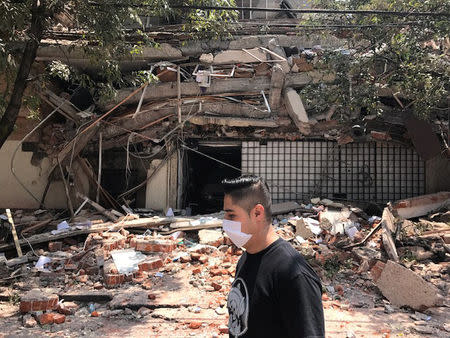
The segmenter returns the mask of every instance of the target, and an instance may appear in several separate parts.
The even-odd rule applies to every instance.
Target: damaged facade
[[[160,81],[139,88],[121,89],[113,102],[94,104],[89,93],[80,88],[71,95],[66,92],[67,88],[47,88],[40,93],[43,112],[57,109],[58,113],[19,145],[18,141],[37,124],[20,117],[18,130],[1,150],[3,158],[9,158],[18,146],[12,165],[18,179],[36,196],[31,197],[11,175],[11,163],[4,161],[1,167],[2,186],[8,187],[8,193],[0,194],[0,207],[38,207],[38,201],[52,209],[68,206],[60,197],[64,190],[56,160],[56,155],[67,175],[65,164],[70,163],[70,189],[95,196],[96,182],[100,176],[102,201],[108,200],[103,194],[109,194],[121,204],[124,197],[131,206],[165,210],[169,207],[181,209],[203,204],[212,211],[218,207],[217,184],[223,177],[238,176],[241,172],[261,175],[269,181],[275,201],[304,200],[317,196],[335,199],[380,203],[449,189],[449,162],[436,133],[448,134],[448,125],[431,125],[411,117],[394,116],[388,112],[379,116],[358,116],[351,118],[336,117],[332,106],[326,114],[310,115],[297,91],[309,83],[331,83],[335,77],[332,73],[316,67],[322,51],[346,48],[344,40],[330,36],[267,35],[238,37],[231,41],[181,42],[180,33],[154,32],[151,37],[162,44],[156,48],[144,48],[143,53],[121,63],[122,68],[132,70],[148,65]],[[49,45],[39,48],[37,60],[41,65],[67,56],[69,65],[85,71],[95,71],[81,50]],[[99,176],[99,149],[102,163]]]
[[[113,101],[95,102],[88,90],[69,88],[57,82],[38,92],[44,119],[40,122],[19,116],[18,127],[0,151],[0,208],[16,209],[9,220],[2,216],[0,251],[9,252],[0,265],[8,281],[31,273],[34,282],[19,286],[21,297],[18,305],[24,328],[62,323],[73,315],[85,323],[89,317],[142,319],[149,315],[177,324],[178,328],[226,334],[226,298],[241,250],[237,249],[220,229],[223,192],[219,184],[222,179],[250,172],[268,180],[274,204],[273,222],[279,235],[287,240],[309,260],[324,282],[324,307],[329,310],[337,309],[351,319],[354,309],[381,307],[385,313],[400,312],[400,307],[413,308],[414,324],[407,327],[407,332],[449,332],[438,311],[430,315],[420,312],[449,302],[442,299],[449,292],[448,267],[449,252],[448,211],[450,184],[450,162],[448,158],[448,121],[424,122],[410,116],[397,116],[388,110],[379,115],[355,114],[337,115],[333,106],[324,114],[315,114],[298,93],[306,84],[331,84],[335,75],[319,66],[324,50],[348,50],[345,40],[322,34],[296,35],[288,28],[274,25],[266,35],[256,35],[259,31],[251,21],[231,41],[191,41],[175,27],[162,27],[148,33],[160,46],[143,48],[143,52],[119,63],[123,71],[149,69],[160,81],[120,90]],[[62,30],[57,33],[59,46],[51,39],[41,46],[36,59],[38,67],[59,59],[82,72],[98,72],[80,48],[69,48],[70,41],[79,37],[76,33]],[[242,19],[277,19],[262,13],[241,12]],[[33,251],[13,259],[9,254],[22,247]],[[398,277],[409,282],[413,289],[406,290]],[[380,96],[392,98],[390,90],[380,90]],[[65,215],[46,210],[67,209]],[[0,297],[12,297],[7,289]],[[101,324],[95,324],[90,331],[95,332]],[[152,327],[154,334],[165,330]],[[203,318],[216,318],[210,323]]]

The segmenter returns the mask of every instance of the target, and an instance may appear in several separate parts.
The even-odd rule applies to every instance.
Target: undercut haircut
[[[261,204],[264,208],[265,212],[265,218],[270,224],[272,220],[272,214],[271,207],[272,205],[269,187],[263,178],[255,175],[244,175],[237,178],[229,179],[225,179],[221,182],[224,190],[224,195],[229,195],[232,199],[233,203],[238,205],[249,213],[257,204]]]

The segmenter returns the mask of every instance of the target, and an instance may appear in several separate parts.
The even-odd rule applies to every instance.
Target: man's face
[[[249,213],[239,205],[233,203],[231,196],[225,195],[224,199],[224,203],[225,219],[241,223],[241,232],[249,234],[254,234],[258,231],[258,227],[253,217],[251,216],[252,212]],[[247,247],[249,243],[253,239],[250,239],[248,243],[243,247]]]

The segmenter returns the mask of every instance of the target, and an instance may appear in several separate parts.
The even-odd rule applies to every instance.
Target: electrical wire
[[[186,9],[209,10],[240,11],[265,12],[291,13],[314,14],[347,14],[370,15],[376,14],[377,15],[400,16],[412,15],[415,16],[431,16],[435,17],[442,16],[450,17],[450,13],[442,12],[418,12],[398,11],[376,10],[354,10],[348,9],[344,10],[311,8],[297,9],[273,8],[248,7],[228,6],[215,6],[193,5],[172,5],[171,8],[176,9]],[[142,4],[122,4],[116,3],[114,4],[108,3],[108,8],[110,6],[123,8],[127,7],[142,8],[147,8],[152,7],[152,5]],[[95,6],[101,7],[104,5],[90,0],[89,4]]]

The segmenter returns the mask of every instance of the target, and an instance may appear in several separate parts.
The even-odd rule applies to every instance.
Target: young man
[[[235,279],[228,297],[229,323],[229,335],[235,337],[324,337],[324,320],[321,296],[321,286],[320,279],[299,253],[287,242],[277,236],[271,224],[271,199],[268,187],[263,178],[248,175],[222,181],[224,189],[224,206],[225,216],[223,228],[235,244],[246,249],[237,265]]]

